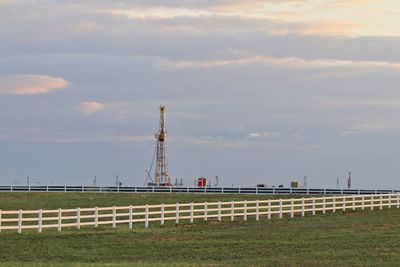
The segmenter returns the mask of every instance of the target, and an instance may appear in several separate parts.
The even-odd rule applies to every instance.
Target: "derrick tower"
[[[168,171],[167,145],[167,135],[166,112],[166,107],[162,104],[159,109],[160,109],[160,113],[159,132],[155,135],[156,139],[156,167],[154,177],[154,183],[157,185],[167,185],[167,186],[171,185],[170,177]]]

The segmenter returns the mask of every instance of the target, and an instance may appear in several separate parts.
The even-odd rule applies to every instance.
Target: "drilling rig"
[[[153,186],[172,186],[170,177],[168,171],[167,145],[167,135],[166,112],[166,107],[162,104],[159,109],[160,113],[159,132],[155,134],[156,141],[156,145],[150,170],[146,170],[147,176],[146,183],[149,179],[148,185]],[[156,166],[154,176],[154,180],[150,174],[154,164],[154,159],[156,162]]]

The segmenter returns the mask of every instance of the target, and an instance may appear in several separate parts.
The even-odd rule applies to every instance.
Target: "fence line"
[[[298,194],[315,195],[319,194],[324,195],[357,195],[378,194],[399,193],[400,190],[389,190],[367,189],[339,189],[317,188],[276,188],[254,187],[110,187],[88,186],[41,186],[37,185],[33,186],[18,186],[12,185],[10,186],[0,186],[0,192],[105,192],[132,193],[193,193],[216,194]]]
[[[167,221],[171,221],[177,224],[183,221],[193,223],[195,219],[202,219],[206,221],[210,219],[221,221],[226,217],[232,221],[239,217],[245,221],[250,217],[254,217],[256,221],[263,217],[269,220],[273,215],[282,218],[286,215],[292,218],[297,215],[302,216],[309,214],[332,212],[351,210],[361,210],[378,208],[381,210],[385,207],[400,207],[400,193],[395,194],[367,195],[334,196],[282,199],[271,199],[267,200],[216,202],[163,204],[157,205],[122,206],[66,209],[44,210],[18,210],[14,211],[0,210],[0,230],[15,230],[19,233],[28,229],[34,229],[41,233],[43,229],[54,228],[61,232],[63,228],[72,227],[79,229],[83,226],[89,226],[110,225],[114,228],[122,224],[132,228],[134,224],[143,224],[147,228],[150,223],[159,222],[162,226]]]

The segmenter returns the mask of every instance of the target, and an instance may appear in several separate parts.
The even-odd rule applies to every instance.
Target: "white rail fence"
[[[273,216],[281,217],[286,216],[303,216],[311,214],[351,210],[360,210],[377,208],[381,209],[394,207],[399,208],[400,204],[400,193],[394,194],[364,195],[318,197],[304,198],[278,199],[244,201],[189,203],[184,203],[153,205],[83,208],[48,210],[24,210],[12,211],[0,210],[0,230],[14,230],[20,233],[24,230],[35,229],[39,232],[47,228],[56,228],[60,233],[63,228],[69,228],[73,227],[79,229],[83,226],[111,225],[114,229],[118,225],[127,225],[130,229],[135,224],[143,224],[148,227],[149,223],[158,222],[162,225],[167,221],[172,221],[177,224],[181,222],[192,223],[196,219],[202,219],[206,221],[210,219],[216,219],[221,222],[224,217],[233,221],[238,218],[245,221],[250,217],[254,217],[258,221],[262,216],[268,220]]]

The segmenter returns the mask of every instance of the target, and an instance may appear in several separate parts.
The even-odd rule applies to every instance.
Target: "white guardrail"
[[[37,229],[39,233],[45,228],[56,228],[60,233],[62,228],[88,226],[110,225],[114,228],[118,225],[124,224],[132,228],[134,223],[144,223],[144,227],[148,227],[150,222],[160,222],[162,226],[166,221],[173,221],[177,224],[182,220],[193,223],[194,219],[202,219],[206,221],[215,218],[219,221],[226,217],[233,221],[237,218],[242,218],[245,222],[249,216],[253,216],[257,222],[262,215],[269,219],[274,215],[280,218],[287,214],[292,218],[296,215],[301,215],[321,213],[341,211],[371,208],[372,211],[375,207],[383,208],[400,207],[400,193],[396,194],[364,195],[340,196],[334,196],[302,198],[258,200],[252,201],[243,201],[191,203],[184,203],[134,206],[82,208],[47,210],[24,210],[12,211],[0,210],[0,230],[15,230],[19,233],[28,229]]]

